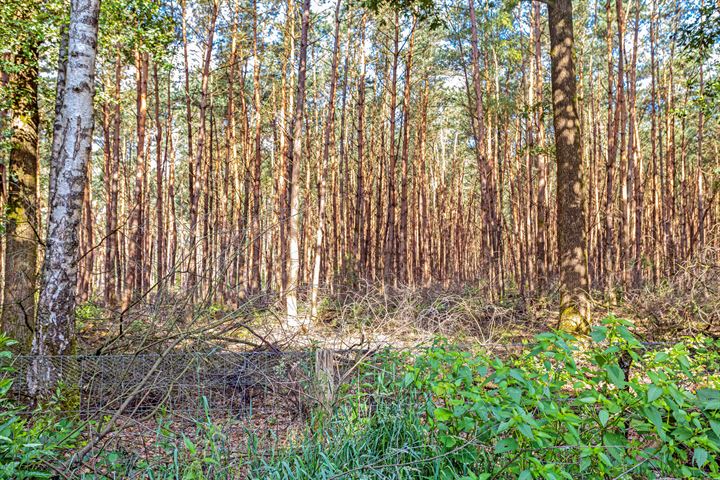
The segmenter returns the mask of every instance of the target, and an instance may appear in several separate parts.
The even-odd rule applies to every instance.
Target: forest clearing
[[[4,0],[0,10],[0,479],[463,479],[720,478],[720,3],[712,0]]]

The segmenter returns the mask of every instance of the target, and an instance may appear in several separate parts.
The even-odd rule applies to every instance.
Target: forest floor
[[[384,384],[403,385],[403,369],[432,349],[419,351],[442,337],[465,350],[483,350],[511,362],[528,349],[514,347],[531,342],[536,334],[554,329],[556,322],[557,293],[527,296],[511,293],[494,299],[477,287],[380,289],[367,286],[343,292],[325,292],[316,320],[300,328],[287,328],[282,297],[262,296],[230,309],[174,294],[147,298],[122,316],[90,301],[78,310],[79,353],[127,354],[178,351],[191,352],[252,352],[267,353],[277,363],[245,373],[244,355],[234,355],[237,369],[220,376],[227,382],[242,378],[262,379],[262,383],[238,388],[238,384],[205,384],[217,375],[218,364],[198,364],[199,377],[172,377],[175,365],[168,363],[156,373],[124,411],[116,409],[120,399],[130,398],[128,391],[117,391],[117,400],[98,407],[106,419],[119,413],[107,437],[96,437],[96,419],[83,425],[96,453],[80,470],[91,476],[104,471],[108,479],[117,473],[137,478],[162,469],[172,479],[182,464],[202,471],[207,461],[232,467],[242,479],[252,464],[258,473],[292,451],[288,446],[325,454],[326,446],[315,433],[349,422],[355,422],[360,433],[373,416],[378,402],[404,397],[398,391],[386,392]],[[656,285],[611,295],[592,293],[592,323],[598,325],[609,315],[630,320],[632,333],[645,342],[676,342],[695,335],[720,339],[720,265],[702,263],[680,270]],[[321,349],[349,350],[351,376],[341,372],[349,366],[336,362],[339,381],[333,387],[329,406],[318,389],[318,354]],[[129,354],[126,383],[142,378],[150,369]],[[139,414],[134,405],[149,405],[148,413]],[[647,379],[641,374],[638,389],[647,386]],[[691,361],[708,368],[703,357]],[[352,414],[342,408],[367,408]],[[412,412],[406,409],[397,413],[401,419]],[[307,314],[307,304],[301,301],[301,313]],[[668,349],[665,344],[651,347]]]
[[[186,351],[206,351],[214,349],[229,351],[294,351],[312,349],[377,349],[385,347],[404,349],[428,344],[440,336],[458,344],[500,346],[528,341],[537,333],[554,329],[557,321],[557,293],[524,295],[509,291],[501,298],[494,298],[475,287],[449,288],[409,288],[386,290],[366,285],[347,291],[327,292],[320,303],[317,317],[310,322],[306,303],[300,302],[300,316],[306,320],[301,328],[288,328],[284,312],[284,299],[270,295],[254,298],[237,307],[223,307],[206,302],[200,303],[174,295],[148,298],[118,320],[117,315],[91,303],[81,308],[79,327],[81,352],[129,353],[158,351],[174,340]],[[659,341],[700,334],[720,336],[720,266],[699,262],[681,269],[658,284],[634,290],[616,291],[611,295],[595,291],[592,295],[592,322],[597,323],[610,314],[633,321],[637,335],[645,341]]]

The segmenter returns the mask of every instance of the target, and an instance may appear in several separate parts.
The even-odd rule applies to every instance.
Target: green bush
[[[564,334],[546,333],[537,336],[535,347],[517,358],[505,360],[485,354],[471,354],[438,344],[419,357],[403,378],[403,385],[425,395],[425,425],[428,435],[461,463],[472,461],[478,468],[467,478],[492,478],[505,477],[531,479],[613,478],[625,475],[638,478],[656,478],[668,475],[687,478],[720,478],[717,454],[720,450],[720,383],[717,373],[707,372],[706,365],[717,364],[719,342],[710,340],[682,343],[661,351],[648,351],[629,330],[629,322],[610,317],[591,332],[592,343],[584,344]]]
[[[408,362],[407,355],[385,356],[386,365],[376,371],[401,370],[390,389],[385,378],[381,392],[366,380],[342,402],[335,414],[297,443],[253,464],[253,478],[294,479],[340,478],[353,479],[458,479],[469,480],[507,478],[534,479],[621,478],[720,478],[717,455],[720,449],[720,377],[712,370],[720,364],[719,341],[708,339],[691,339],[668,348],[649,350],[629,331],[630,323],[610,317],[592,331],[591,339],[580,341],[558,332],[537,335],[535,345],[520,355],[503,359],[487,353],[463,351],[440,341]]]
[[[75,446],[78,434],[71,421],[60,418],[52,409],[52,405],[45,406],[45,410],[33,412],[33,422],[28,422],[28,415],[24,415],[8,398],[13,381],[10,377],[11,370],[8,365],[12,355],[6,348],[15,343],[0,332],[0,479],[12,479],[51,478],[56,475],[52,468],[64,451]]]
[[[173,425],[160,419],[153,456],[142,456],[129,451],[103,452],[94,465],[109,478],[136,476],[146,478],[227,479],[245,476],[256,479],[456,479],[469,480],[509,478],[531,479],[624,478],[720,478],[720,340],[693,338],[662,348],[647,349],[630,331],[631,323],[610,316],[591,331],[590,339],[580,340],[561,333],[543,333],[522,354],[501,358],[486,352],[469,352],[440,341],[417,354],[385,352],[357,369],[356,382],[342,386],[336,409],[315,411],[304,434],[296,440],[283,439],[268,451],[250,438],[247,458],[209,417],[199,420],[191,437],[174,431]],[[31,423],[8,399],[11,382],[4,369],[0,374],[0,479],[51,478],[78,441],[72,422],[59,419],[51,404],[36,412]],[[9,339],[0,336],[0,365],[7,365]]]

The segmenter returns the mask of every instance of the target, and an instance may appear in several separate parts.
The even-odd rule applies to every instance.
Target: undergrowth
[[[27,479],[54,478],[58,475],[54,466],[62,457],[63,453],[74,448],[78,445],[79,430],[75,429],[72,421],[64,418],[59,414],[57,406],[62,404],[62,399],[54,398],[41,409],[37,409],[29,416],[9,400],[9,395],[13,382],[9,374],[11,369],[7,366],[11,357],[9,349],[15,342],[0,332],[0,479],[22,480]]]
[[[687,338],[673,345],[646,347],[631,331],[632,323],[609,316],[585,340],[558,333],[542,333],[520,354],[501,357],[486,351],[468,351],[441,339],[419,353],[385,351],[363,364],[353,382],[342,385],[332,408],[318,406],[309,417],[306,430],[293,439],[279,438],[269,446],[248,433],[241,446],[208,416],[198,419],[193,433],[175,431],[167,419],[158,420],[153,454],[142,456],[127,450],[103,451],[92,460],[92,469],[84,468],[85,478],[222,479],[438,479],[484,480],[506,478],[534,479],[621,478],[720,478],[720,341],[707,337]],[[31,422],[21,419],[6,397],[10,383],[0,382],[0,478],[51,478],[81,443],[72,434],[72,423],[44,413]]]
[[[592,331],[591,339],[580,341],[560,333],[538,334],[535,345],[518,357],[502,359],[488,353],[463,351],[441,341],[414,358],[394,385],[394,396],[348,396],[332,419],[325,422],[321,431],[310,432],[295,448],[279,451],[253,465],[252,478],[296,479],[369,478],[420,479],[465,479],[518,478],[522,479],[639,478],[720,478],[717,455],[720,450],[720,382],[717,369],[719,342],[709,339],[689,340],[661,350],[650,351],[629,331],[630,323],[610,317]]]

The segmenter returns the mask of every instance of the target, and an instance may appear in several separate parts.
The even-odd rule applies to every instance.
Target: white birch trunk
[[[65,88],[56,135],[60,135],[57,153],[51,160],[52,168],[56,173],[53,195],[50,200],[45,259],[43,270],[36,328],[31,353],[37,356],[28,372],[28,385],[30,393],[37,398],[52,392],[59,379],[59,373],[46,356],[72,353],[75,333],[74,322],[78,251],[78,228],[81,217],[83,196],[86,180],[87,165],[90,160],[92,148],[94,79],[97,45],[98,19],[100,0],[71,0],[67,69],[65,81]]]

